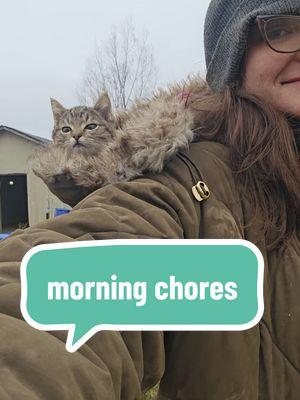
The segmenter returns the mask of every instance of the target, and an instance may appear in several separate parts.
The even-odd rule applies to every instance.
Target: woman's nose
[[[293,58],[297,60],[298,61],[300,61],[300,50],[298,51],[293,54],[295,56]]]

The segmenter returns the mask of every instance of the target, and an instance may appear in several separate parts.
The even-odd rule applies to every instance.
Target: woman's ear
[[[111,120],[112,118],[112,111],[111,102],[107,92],[103,92],[105,93],[102,93],[94,106],[94,108],[101,116],[103,118],[107,121]]]
[[[66,110],[58,101],[52,98],[50,98],[51,106],[55,123],[57,123],[60,118],[62,115]]]

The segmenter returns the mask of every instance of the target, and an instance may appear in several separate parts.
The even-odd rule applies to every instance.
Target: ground
[[[147,394],[141,399],[146,400],[156,400],[157,390],[158,390],[158,386],[155,387],[147,392]]]

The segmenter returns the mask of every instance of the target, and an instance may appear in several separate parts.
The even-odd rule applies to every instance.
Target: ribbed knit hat
[[[206,16],[204,34],[204,39],[207,73],[206,78],[209,85],[214,91],[221,91],[227,86],[234,87],[241,82],[241,72],[247,44],[248,35],[251,24],[258,15],[286,14],[295,15],[300,15],[300,0],[212,0],[209,6]]]

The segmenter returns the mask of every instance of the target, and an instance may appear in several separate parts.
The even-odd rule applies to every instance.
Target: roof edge
[[[26,133],[11,127],[3,125],[0,125],[0,132],[3,131],[5,131],[24,138],[38,144],[47,144],[51,142],[49,139],[34,135]]]

